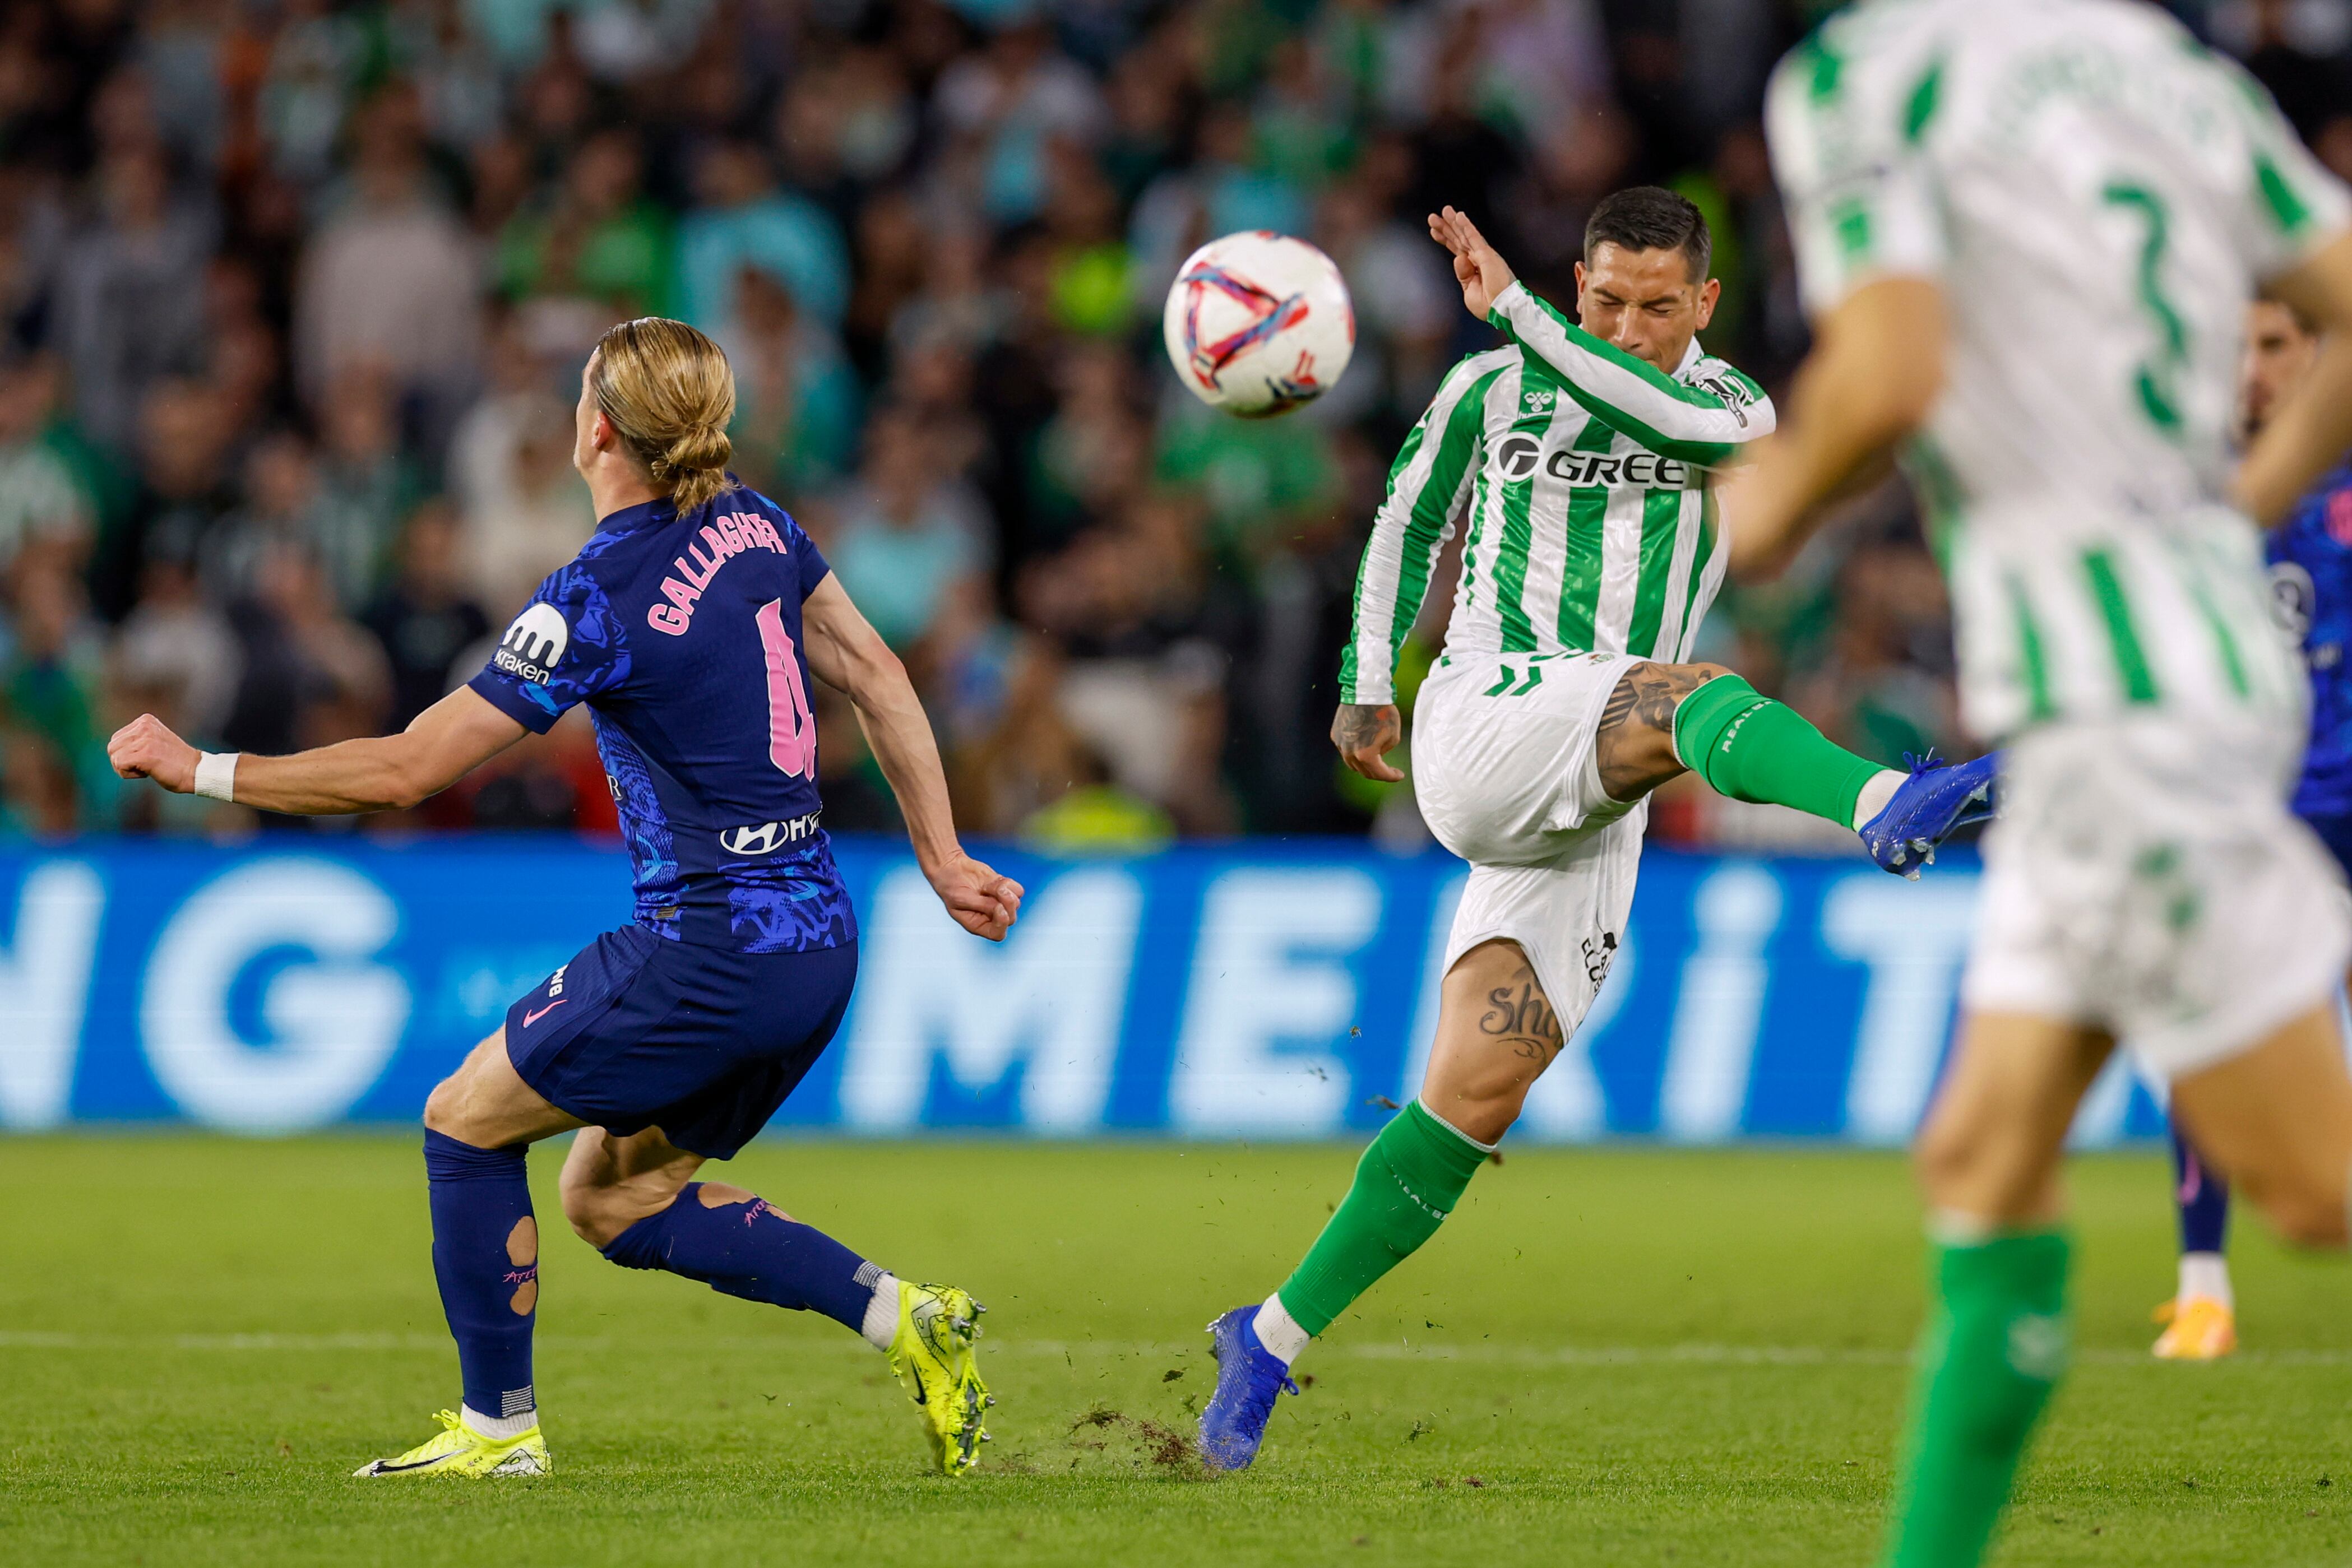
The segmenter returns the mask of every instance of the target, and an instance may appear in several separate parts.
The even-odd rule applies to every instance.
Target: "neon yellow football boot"
[[[445,1475],[476,1479],[550,1473],[551,1459],[540,1428],[536,1424],[512,1439],[492,1439],[468,1428],[457,1413],[444,1409],[436,1416],[446,1430],[425,1442],[394,1458],[374,1460],[352,1473],[361,1478],[416,1475]]]
[[[2157,1310],[2155,1321],[2169,1324],[2151,1349],[2157,1358],[2193,1361],[2214,1361],[2233,1353],[2237,1344],[2232,1308],[2210,1298],[2199,1296],[2165,1303]]]
[[[976,1319],[986,1311],[965,1291],[955,1287],[899,1281],[898,1323],[887,1354],[891,1368],[920,1409],[933,1458],[946,1476],[962,1475],[976,1465],[978,1445],[990,1439],[983,1427],[983,1409],[993,1403],[977,1369],[973,1345],[979,1333]]]

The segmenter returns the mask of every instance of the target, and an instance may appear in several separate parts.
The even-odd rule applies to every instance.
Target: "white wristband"
[[[239,754],[200,752],[194,773],[193,792],[198,796],[225,802],[234,802],[234,779]]]

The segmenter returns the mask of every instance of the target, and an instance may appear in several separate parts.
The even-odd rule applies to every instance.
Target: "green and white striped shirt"
[[[1420,612],[1437,555],[1458,527],[1469,530],[1445,643],[1449,653],[1604,652],[1671,661],[1685,659],[1723,576],[1726,557],[1707,472],[1774,427],[1773,407],[1753,381],[1692,344],[1673,377],[1585,332],[1517,283],[1497,298],[1491,319],[1511,341],[1466,359],[1451,371],[1398,454],[1359,574],[1350,641],[1341,658],[1341,701],[1363,706],[1392,703],[1395,655]]]
[[[2118,0],[1869,0],[1832,17],[1778,67],[1769,96],[1767,126],[1809,308],[1819,314],[1881,277],[1926,277],[1939,285],[1951,325],[1945,388],[1907,462],[1934,524],[1953,590],[1964,714],[1972,731],[1990,740],[2049,720],[2096,719],[2148,709],[2294,721],[2305,683],[2270,621],[2255,531],[2223,504],[2244,308],[2255,290],[2345,232],[2352,206],[2249,76],[2200,46],[2160,7]]]

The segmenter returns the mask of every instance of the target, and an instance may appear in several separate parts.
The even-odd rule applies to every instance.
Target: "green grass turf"
[[[1145,1421],[1185,1430],[1212,1378],[1200,1326],[1278,1281],[1347,1183],[1350,1148],[782,1143],[715,1168],[908,1274],[963,1281],[992,1305],[982,1363],[1002,1399],[983,1470],[959,1482],[923,1473],[919,1433],[876,1355],[835,1325],[604,1264],[556,1218],[553,1147],[531,1161],[546,1231],[538,1378],[558,1473],[537,1482],[356,1481],[353,1466],[422,1439],[457,1390],[430,1276],[420,1155],[405,1134],[248,1145],[187,1136],[0,1139],[0,1563],[508,1564],[961,1563],[1865,1563],[1874,1548],[1922,1292],[1916,1217],[1902,1163],[1891,1156],[1787,1150],[1523,1152],[1482,1173],[1447,1228],[1301,1362],[1314,1385],[1282,1406],[1257,1469],[1218,1480],[1159,1457]],[[2080,1362],[2043,1434],[1999,1561],[2010,1563],[2343,1563],[2352,1552],[2352,1273],[2284,1254],[2247,1225],[2236,1249],[2248,1354],[2216,1367],[2160,1366],[2146,1359],[2147,1309],[2170,1284],[2169,1208],[2160,1161],[2136,1154],[2078,1164]]]

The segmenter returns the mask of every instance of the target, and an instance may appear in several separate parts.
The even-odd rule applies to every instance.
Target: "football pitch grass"
[[[1445,1229],[1300,1362],[1313,1385],[1280,1405],[1260,1466],[1241,1477],[1205,1478],[1180,1442],[1213,1376],[1201,1325],[1279,1281],[1347,1183],[1353,1148],[779,1142],[712,1169],[909,1275],[964,1282],[990,1304],[982,1363],[1000,1400],[981,1471],[955,1482],[924,1471],[919,1427],[877,1356],[838,1326],[609,1265],[563,1230],[553,1196],[560,1145],[531,1159],[543,1233],[538,1385],[557,1472],[520,1482],[357,1481],[352,1468],[424,1439],[457,1385],[432,1284],[417,1139],[404,1134],[248,1144],[184,1135],[0,1139],[0,1180],[12,1199],[0,1239],[0,1563],[28,1564],[1865,1564],[1874,1552],[1922,1296],[1918,1217],[1898,1157],[1843,1152],[1517,1151],[1482,1173]],[[2041,1437],[1998,1561],[2010,1563],[2286,1564],[2352,1560],[2352,1268],[2288,1256],[2247,1224],[2235,1240],[2245,1355],[2211,1367],[2153,1364],[2146,1312],[2170,1284],[2170,1214],[2161,1158],[2137,1153],[2076,1163],[2078,1364]]]

